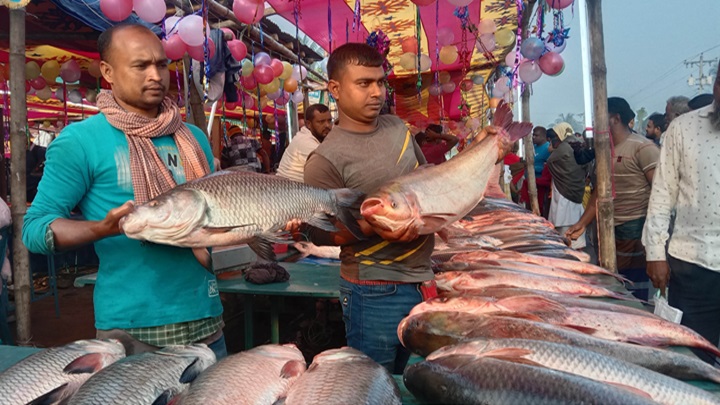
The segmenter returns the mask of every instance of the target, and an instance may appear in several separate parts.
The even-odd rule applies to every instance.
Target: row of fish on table
[[[289,405],[324,404],[378,404],[401,405],[398,386],[387,371],[362,353],[348,347],[324,351],[316,356],[308,368],[302,354],[294,345],[266,345],[229,356],[217,362],[214,353],[205,345],[169,346],[158,351],[139,354],[125,357],[123,346],[116,340],[80,340],[61,347],[47,349],[32,355],[0,374],[0,403],[5,405],[46,404],[90,405],[226,405],[247,404],[270,405],[280,403]]]
[[[416,397],[430,403],[463,404],[576,403],[623,404],[720,404],[720,398],[681,380],[708,380],[720,384],[720,371],[692,356],[669,350],[666,346],[687,346],[720,355],[717,347],[686,327],[666,321],[645,310],[621,304],[636,301],[622,286],[623,278],[584,261],[584,255],[574,253],[560,244],[561,238],[547,222],[507,201],[485,198],[466,218],[455,223],[449,242],[439,245],[433,256],[439,293],[438,297],[417,305],[398,327],[398,334],[404,346],[426,359],[408,367],[404,375],[405,385]],[[494,245],[486,245],[488,236],[498,240]],[[523,234],[531,243],[523,244]]]

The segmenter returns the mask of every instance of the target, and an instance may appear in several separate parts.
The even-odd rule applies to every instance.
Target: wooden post
[[[594,114],[593,120],[594,130],[594,144],[596,156],[597,189],[598,193],[597,207],[597,218],[599,249],[599,264],[609,270],[617,272],[614,226],[614,209],[612,195],[611,154],[607,102],[606,66],[604,50],[602,11],[602,0],[587,0],[592,74]]]
[[[207,123],[204,110],[204,104],[201,96],[193,79],[187,81],[189,98],[186,102],[186,106],[187,120],[205,132],[207,129]],[[191,67],[190,57],[186,54],[183,59],[183,64],[187,67],[183,70],[188,74],[189,74]],[[193,120],[189,120],[191,116]]]
[[[2,108],[0,108],[0,175],[0,197],[3,201],[8,202],[7,174],[6,170],[7,168],[5,158],[5,135],[6,137],[4,118],[4,112]]]
[[[534,145],[532,139],[532,132],[525,137],[523,142],[526,162],[526,178],[531,209],[534,214],[539,215],[543,214],[539,210],[538,196],[535,172],[534,167]],[[528,0],[522,16],[522,36],[523,40],[527,39],[529,35],[529,27],[533,8],[538,0]],[[530,115],[530,89],[527,85],[521,95],[522,101],[522,122],[531,122]]]
[[[29,254],[21,238],[22,233],[23,219],[26,212],[26,161],[27,139],[26,131],[27,119],[27,110],[25,90],[25,19],[26,13],[24,8],[9,9],[10,29],[10,68],[11,72],[10,85],[12,107],[11,111],[10,128],[12,150],[11,161],[12,184],[11,189],[11,211],[13,223],[13,257],[14,291],[16,309],[17,329],[17,341],[19,345],[28,344],[31,338],[31,318],[30,314],[31,294],[30,286],[31,280],[29,265]]]

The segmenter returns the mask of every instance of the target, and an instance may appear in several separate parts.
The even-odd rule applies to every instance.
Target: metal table
[[[271,343],[279,343],[279,314],[282,307],[283,298],[287,296],[298,297],[323,298],[330,299],[339,297],[339,291],[340,273],[339,266],[331,265],[320,265],[300,263],[280,263],[291,274],[288,282],[264,284],[260,285],[247,282],[242,277],[226,280],[218,279],[218,290],[223,293],[240,294],[245,296],[244,324],[245,328],[245,343],[246,349],[254,347],[254,329],[253,325],[254,309],[254,296],[259,295],[277,296],[279,299],[273,299],[270,304],[271,338]],[[95,284],[97,274],[90,274],[75,279],[74,285],[79,288],[89,284]]]

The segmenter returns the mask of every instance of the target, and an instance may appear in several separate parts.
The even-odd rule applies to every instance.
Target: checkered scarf
[[[150,138],[172,134],[177,145],[187,181],[199,178],[209,173],[209,166],[203,150],[191,132],[181,119],[178,107],[170,98],[166,97],[161,105],[159,115],[153,119],[124,110],[116,101],[111,92],[103,91],[97,96],[97,106],[112,126],[124,132],[128,141],[131,173],[135,199],[136,204],[142,204],[171,189],[177,185],[171,173],[159,156]]]

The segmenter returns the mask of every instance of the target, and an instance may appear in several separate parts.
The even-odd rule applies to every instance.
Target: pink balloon
[[[259,22],[262,18],[264,14],[264,2],[257,3],[251,0],[234,0],[233,5],[233,12],[238,20],[246,24],[254,24]]]
[[[204,61],[205,56],[204,55],[204,49],[203,45],[193,47],[187,47],[187,51],[191,58],[200,61]],[[212,40],[208,40],[209,58],[213,57],[215,53],[215,46]]]
[[[255,101],[253,97],[249,95],[245,94],[244,96],[245,108],[250,108],[254,107],[255,103]]]
[[[290,99],[290,95],[288,92],[284,91],[282,91],[282,93],[280,97],[275,100],[275,102],[279,105],[283,105],[287,104]]]
[[[451,82],[449,82],[442,85],[442,92],[446,94],[449,94],[454,92],[456,88],[456,87],[455,83]]]
[[[166,13],[166,6],[164,0],[133,0],[133,7],[136,13],[142,20],[153,23],[157,23],[162,21]]]
[[[451,45],[454,41],[454,34],[451,28],[445,27],[440,27],[437,32],[437,37],[439,45],[442,46]]]
[[[519,65],[518,72],[521,80],[526,83],[533,83],[539,79],[542,75],[542,72],[538,64],[531,60],[527,60]]]
[[[563,69],[564,65],[564,61],[561,55],[555,52],[548,52],[539,58],[538,64],[542,72],[548,75],[556,75]]]
[[[81,76],[81,70],[79,65],[77,61],[73,59],[69,60],[61,65],[60,73],[60,77],[66,82],[72,83],[78,81]]]
[[[442,86],[438,84],[432,84],[429,88],[428,90],[430,95],[433,96],[438,96],[442,94]]]
[[[233,102],[225,102],[224,105],[226,110],[233,110],[237,107],[237,103]]]
[[[167,58],[171,60],[176,60],[181,59],[187,50],[187,46],[182,40],[179,35],[175,34],[167,38],[162,41],[166,54]]]
[[[263,84],[268,84],[273,81],[275,77],[273,71],[271,67],[266,65],[257,65],[253,72],[253,76],[258,83]]]
[[[100,8],[103,14],[111,20],[117,22],[122,21],[128,18],[132,13],[133,5],[132,0],[100,0]]]
[[[181,18],[176,16],[172,16],[167,18],[166,18],[163,24],[166,36],[169,36],[173,34],[178,32],[178,30],[179,22]]]
[[[230,40],[227,44],[232,55],[237,61],[242,61],[246,57],[247,53],[247,47],[242,41],[238,40]]]
[[[274,73],[275,77],[278,77],[283,73],[284,67],[281,61],[277,59],[272,59],[270,66],[272,69]]]
[[[226,33],[230,34],[232,38],[231,40],[235,40],[236,39],[235,34],[231,29],[226,27],[219,28],[225,33]]]
[[[251,75],[250,76],[244,77],[242,79],[243,83],[243,87],[247,89],[253,89],[257,87],[257,82],[255,78]]]
[[[478,51],[482,52],[484,51],[493,52],[496,48],[496,43],[495,36],[492,32],[491,34],[484,34],[480,36],[479,44],[476,43]],[[479,45],[482,44],[482,46]]]
[[[547,0],[547,4],[552,8],[558,10],[566,8],[572,4],[573,4],[574,0]]]
[[[29,81],[33,89],[39,90],[43,89],[47,84],[46,80],[41,76],[38,76],[38,77]]]
[[[259,52],[254,55],[254,62],[256,67],[260,65],[270,65],[272,61],[272,59],[267,53],[263,52]]]
[[[277,91],[270,93],[267,94],[268,99],[272,101],[274,101],[281,97],[282,95],[283,90],[278,89]]]
[[[413,3],[419,6],[427,6],[434,3],[437,0],[412,0]]]
[[[182,40],[190,47],[195,47],[200,46],[204,43],[203,32],[203,19],[198,15],[190,15],[182,18],[178,24],[178,32]]]
[[[517,52],[514,50],[512,50],[506,55],[505,60],[505,64],[510,67],[514,67],[517,56]],[[520,62],[520,60],[517,61]]]

